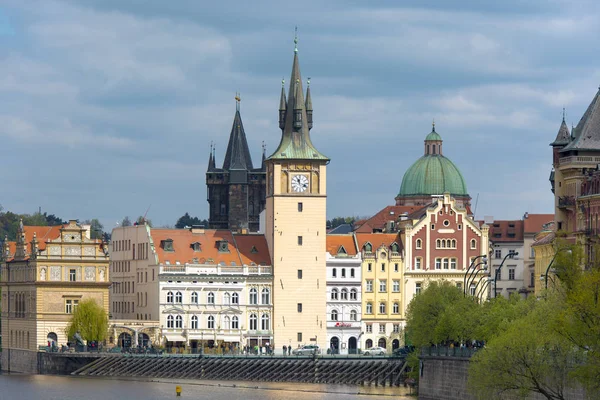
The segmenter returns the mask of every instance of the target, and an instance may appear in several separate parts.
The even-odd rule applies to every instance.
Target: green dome
[[[425,139],[427,141],[442,141],[442,139],[440,135],[436,132],[435,133],[435,129],[433,129],[432,132],[429,133]]]
[[[451,195],[460,196],[468,196],[466,184],[462,175],[452,161],[440,154],[427,154],[416,161],[406,172],[402,180],[399,196],[441,195],[448,191]],[[440,139],[430,139],[430,136],[435,135],[440,136],[436,133],[432,132],[428,135],[426,140],[442,140]]]

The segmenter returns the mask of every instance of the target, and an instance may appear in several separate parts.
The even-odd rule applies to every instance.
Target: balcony
[[[558,206],[559,208],[563,208],[574,207],[576,203],[575,198],[574,196],[560,196],[558,199]]]
[[[600,157],[586,156],[572,156],[568,157],[564,157],[559,159],[559,163],[560,167],[568,165],[573,166],[584,166],[595,167],[600,161]]]

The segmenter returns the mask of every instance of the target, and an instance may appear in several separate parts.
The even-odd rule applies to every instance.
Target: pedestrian
[[[287,346],[285,345],[283,345],[283,355],[285,356],[287,352]]]
[[[291,344],[288,348],[288,355],[291,355]]]

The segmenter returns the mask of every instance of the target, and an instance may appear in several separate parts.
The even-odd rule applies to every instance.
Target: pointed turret
[[[213,171],[216,169],[215,162],[214,147],[212,142],[211,142],[209,158],[208,166],[207,171]]]
[[[425,143],[424,154],[427,155],[443,155],[442,150],[442,143],[443,141],[440,135],[436,132],[435,127],[435,120],[432,123],[432,130],[426,137],[424,143]]]
[[[253,167],[250,153],[238,105],[235,115],[227,149],[223,165],[223,170],[251,170]]]
[[[311,130],[313,126],[313,111],[311,95],[310,88],[310,78],[308,78],[307,83],[307,88],[305,105],[307,116],[308,129]]]
[[[571,135],[569,131],[568,127],[565,121],[565,111],[563,107],[563,118],[557,135],[555,141],[550,144],[552,146],[563,146],[567,145],[570,141],[571,139]]]
[[[330,160],[326,156],[320,153],[313,145],[310,136],[306,105],[304,99],[299,63],[297,46],[295,46],[293,63],[286,107],[285,120],[283,126],[283,131],[281,140],[276,150],[268,159],[299,159]],[[297,38],[295,38],[295,44],[297,44]],[[294,112],[289,112],[291,108]]]
[[[25,241],[25,235],[23,223],[23,221],[21,218],[19,225],[19,229],[18,227],[16,242],[15,259],[20,260],[24,259],[26,255],[26,247],[27,245]]]
[[[266,167],[265,162],[267,158],[266,153],[266,146],[263,140],[262,147],[262,154],[261,165],[261,169],[262,171],[266,171]]]
[[[286,98],[284,84],[285,86],[285,81],[286,80],[282,79],[282,85],[280,98],[279,113],[279,127],[283,130],[285,126],[285,118],[287,107],[287,102]]]
[[[38,248],[39,248],[38,243],[36,232],[34,232],[32,241],[31,242],[31,258],[33,259],[37,258]]]
[[[572,132],[573,140],[560,151],[562,152],[567,152],[573,150],[600,150],[600,89],[599,89],[579,122]]]

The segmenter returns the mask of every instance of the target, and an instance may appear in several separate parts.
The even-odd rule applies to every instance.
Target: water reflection
[[[321,399],[325,400],[362,398],[366,395],[389,395],[402,399],[409,391],[404,388],[361,387],[361,386],[290,383],[213,381],[169,380],[155,380],[147,381],[120,379],[96,378],[38,375],[5,375],[0,375],[0,400],[19,399],[78,400],[101,400],[115,398],[143,398],[149,400],[161,400],[175,397],[175,384],[182,386],[182,398],[209,398],[215,400],[238,398],[253,400]]]

